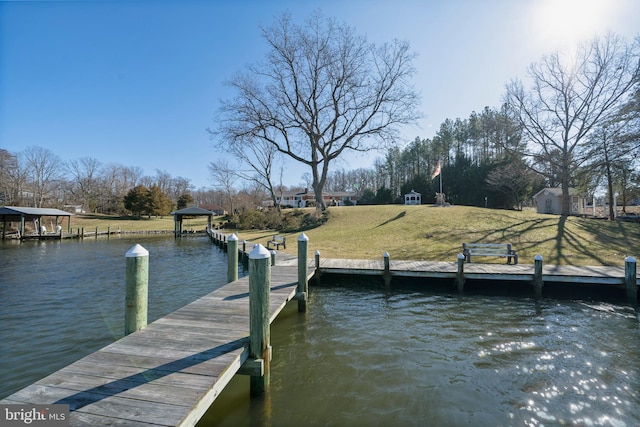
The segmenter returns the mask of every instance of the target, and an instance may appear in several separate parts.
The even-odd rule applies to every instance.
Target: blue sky
[[[66,161],[86,157],[143,168],[145,175],[155,175],[157,169],[189,179],[196,188],[211,186],[207,165],[225,155],[215,150],[206,129],[211,126],[220,101],[232,95],[224,85],[234,72],[265,57],[265,44],[260,35],[260,25],[269,26],[281,12],[288,11],[300,23],[315,9],[346,23],[376,43],[405,38],[417,53],[415,85],[421,94],[424,118],[418,125],[402,129],[402,147],[417,137],[431,139],[444,119],[467,118],[473,110],[499,106],[506,82],[515,77],[524,78],[527,65],[558,49],[568,49],[577,42],[612,30],[630,41],[640,33],[640,0],[397,0],[393,1],[353,0],[206,1],[202,0],[110,1],[0,1],[0,147],[16,154],[32,144],[47,148]],[[350,156],[334,166],[338,168],[370,167],[378,153]],[[299,184],[306,169],[289,162],[284,177],[286,186]]]

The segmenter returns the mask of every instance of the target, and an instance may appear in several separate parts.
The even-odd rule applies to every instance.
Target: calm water
[[[312,287],[308,313],[297,314],[295,304],[272,328],[273,361],[271,390],[264,398],[248,400],[248,379],[239,376],[213,406],[200,425],[225,426],[541,426],[640,426],[640,326],[635,312],[629,308],[612,304],[546,300],[536,304],[532,299],[478,296],[462,297],[409,290],[397,291],[374,290],[364,287]]]
[[[311,288],[308,313],[298,314],[295,303],[290,304],[272,327],[273,362],[271,390],[262,398],[249,400],[248,377],[236,377],[200,423],[204,426],[560,426],[640,426],[640,326],[636,312],[623,304],[545,299],[537,303],[530,298],[480,295],[458,296],[409,288],[387,291],[368,282],[351,283]],[[226,278],[226,256],[203,238],[176,239],[165,238],[14,243],[0,245],[1,396],[5,396],[123,335],[125,252],[137,241],[150,250],[150,321],[218,287]]]
[[[149,267],[149,322],[175,310],[224,284],[227,278],[226,255],[204,237],[191,237],[179,239],[164,237],[146,237],[52,241],[0,242],[0,341],[1,345],[0,370],[0,399],[123,336],[124,327],[126,252],[138,242],[150,252]]]

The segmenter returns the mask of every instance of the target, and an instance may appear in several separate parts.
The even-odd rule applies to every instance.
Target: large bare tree
[[[571,211],[571,201],[569,195],[569,188],[577,170],[588,158],[583,144],[598,126],[610,121],[631,94],[640,74],[640,66],[637,45],[628,45],[622,38],[610,33],[605,37],[595,39],[578,47],[575,53],[562,56],[557,52],[543,57],[541,61],[530,66],[528,72],[532,86],[526,90],[521,81],[515,80],[507,85],[506,101],[522,126],[524,140],[528,143],[524,154],[530,157],[532,166],[540,165],[536,171],[550,178],[549,171],[559,172],[559,179],[563,193],[562,215],[568,215]]]
[[[264,28],[262,34],[268,46],[268,52],[264,61],[248,67],[234,76],[229,83],[236,93],[234,97],[223,101],[215,134],[222,142],[231,146],[266,142],[287,156],[310,167],[318,214],[326,208],[322,194],[331,161],[350,151],[369,151],[397,138],[399,125],[414,123],[419,116],[417,109],[419,97],[412,85],[414,55],[407,41],[395,41],[379,45],[375,45],[349,27],[315,12],[304,25],[296,25],[288,14],[283,14],[272,27]]]
[[[102,185],[100,176],[102,165],[98,159],[90,157],[84,157],[82,158],[70,160],[67,165],[67,170],[71,177],[70,193],[74,196],[82,203],[85,208],[94,213],[98,206],[99,194]]]
[[[31,146],[26,148],[22,154],[25,166],[28,172],[28,183],[31,187],[33,192],[33,201],[34,207],[43,207],[46,201],[48,205],[52,205],[58,201],[55,198],[56,190],[55,186],[63,176],[66,167],[62,160],[50,150],[42,147],[35,146]]]

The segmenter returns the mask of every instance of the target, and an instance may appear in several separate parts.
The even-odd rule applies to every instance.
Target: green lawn
[[[174,231],[174,221],[173,216],[169,215],[162,217],[138,218],[96,214],[79,214],[73,216],[71,220],[71,226],[75,229],[80,227],[84,227],[86,231],[94,231],[97,226],[100,231],[106,231],[109,226],[112,231],[119,229],[123,231],[137,231],[141,230],[148,231],[157,231],[159,230]],[[207,225],[207,217],[197,217],[192,219],[185,219],[183,222],[183,229],[186,230],[192,229],[197,230],[204,230]],[[214,218],[214,225],[219,222],[219,218]],[[66,230],[66,219],[63,225]]]
[[[537,253],[543,256],[545,264],[578,265],[624,265],[624,258],[629,255],[638,258],[640,245],[640,225],[634,223],[614,222],[585,218],[538,214],[530,210],[519,211],[497,210],[462,206],[436,207],[429,205],[413,206],[395,205],[330,208],[331,218],[325,225],[305,232],[309,239],[309,251],[319,250],[322,257],[333,258],[373,259],[381,257],[386,250],[392,259],[415,260],[455,261],[463,242],[511,243],[518,252],[520,263],[533,263],[533,258]],[[266,245],[270,232],[239,232],[241,239],[256,240]],[[482,262],[505,263],[504,259],[483,257]],[[287,240],[294,243],[300,233],[287,234]],[[296,254],[296,245],[289,243],[286,252]]]
[[[325,225],[305,232],[309,239],[310,252],[320,251],[322,257],[331,258],[375,259],[381,257],[386,250],[392,259],[415,260],[455,261],[463,242],[511,243],[518,252],[520,263],[533,263],[533,258],[537,253],[543,256],[545,264],[578,265],[608,265],[623,266],[625,256],[631,255],[637,258],[640,254],[640,224],[539,214],[529,210],[519,211],[497,210],[462,206],[436,207],[429,205],[414,206],[394,205],[378,206],[332,207],[329,221]],[[173,217],[134,220],[134,219],[89,215],[73,217],[72,227],[83,226],[90,229],[96,226],[103,230],[109,225],[113,230],[119,226],[124,230],[173,230]],[[241,231],[238,238],[265,244],[274,231]],[[184,221],[184,229],[204,229],[207,218],[197,218]],[[288,243],[286,252],[297,254],[296,241],[300,233],[286,234]],[[481,258],[482,262],[506,262],[498,258]]]

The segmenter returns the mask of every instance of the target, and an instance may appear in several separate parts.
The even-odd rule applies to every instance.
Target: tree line
[[[417,95],[411,84],[413,55],[407,41],[373,45],[350,27],[315,13],[302,25],[294,24],[286,13],[262,31],[269,51],[262,63],[249,65],[227,82],[236,94],[223,102],[211,135],[219,145],[235,155],[239,165],[228,169],[212,162],[212,170],[243,171],[236,177],[257,182],[275,203],[280,157],[308,165],[308,182],[315,192],[318,213],[326,208],[321,196],[323,190],[360,190],[363,202],[388,203],[401,201],[402,194],[412,189],[430,195],[438,188],[430,176],[439,160],[447,198],[454,203],[516,208],[540,187],[562,187],[563,196],[562,214],[570,214],[570,188],[580,188],[585,195],[606,191],[610,207],[618,193],[626,203],[637,188],[637,159],[640,142],[640,36],[631,43],[612,33],[581,43],[572,51],[550,53],[528,67],[525,80],[516,78],[506,84],[502,106],[472,113],[468,119],[446,119],[432,140],[417,138],[405,148],[397,147],[399,126],[418,120]],[[382,149],[388,153],[372,169],[347,172],[332,170],[329,164],[346,153]]]
[[[154,211],[151,194],[165,194],[173,207],[178,205],[180,196],[190,192],[196,204],[214,203],[234,212],[262,205],[262,201],[269,198],[277,208],[276,198],[285,188],[281,177],[286,159],[307,165],[306,186],[314,189],[317,217],[326,209],[322,191],[355,191],[361,194],[360,203],[398,203],[409,190],[421,192],[426,202],[439,188],[440,178],[448,201],[456,204],[516,208],[542,187],[562,187],[563,196],[562,214],[570,214],[569,188],[577,188],[587,195],[606,192],[611,207],[617,194],[624,205],[638,194],[638,155],[640,151],[640,36],[630,43],[611,33],[580,44],[573,52],[550,53],[528,67],[525,80],[514,79],[506,84],[502,105],[471,113],[467,119],[445,119],[432,139],[417,138],[405,147],[398,146],[399,128],[420,118],[417,94],[410,81],[416,73],[412,63],[415,56],[406,40],[374,45],[350,27],[315,12],[303,25],[295,24],[287,13],[280,16],[272,26],[263,28],[264,40],[270,50],[262,62],[249,65],[227,81],[235,95],[223,101],[210,133],[215,144],[235,157],[237,165],[219,161],[209,164],[215,188],[197,193],[190,188],[189,180],[158,171],[155,177],[143,177],[140,168],[103,164],[89,157],[64,163],[45,148],[31,147],[22,153],[0,152],[0,193],[6,205],[26,198],[34,206],[55,203],[81,204],[94,212],[119,213],[143,208],[125,203],[125,196],[138,185],[145,186],[138,198],[147,200],[146,212]],[[386,154],[370,167],[348,171],[333,169],[332,164],[347,153],[381,150]],[[432,176],[439,163],[441,175]]]
[[[86,157],[64,161],[51,150],[37,146],[31,146],[20,152],[12,153],[5,149],[0,149],[0,203],[4,205],[38,207],[55,207],[63,209],[67,206],[81,206],[86,212],[107,214],[166,215],[173,209],[197,203],[201,205],[222,205],[223,195],[218,191],[211,189],[194,190],[188,178],[170,176],[169,172],[157,170],[155,176],[146,176],[140,167],[112,163],[104,164],[97,159],[90,157]]]

